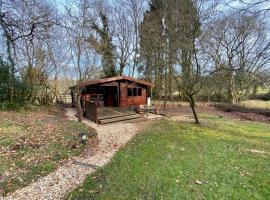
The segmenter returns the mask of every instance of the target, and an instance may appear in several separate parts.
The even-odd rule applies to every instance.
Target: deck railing
[[[85,106],[86,110],[85,108],[86,116],[87,118],[96,123],[97,123],[97,109],[98,105],[97,101],[87,101],[85,102]]]

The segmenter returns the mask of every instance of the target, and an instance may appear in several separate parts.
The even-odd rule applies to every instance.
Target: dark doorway
[[[104,100],[104,105],[106,106],[117,107],[118,105],[118,100],[117,87],[115,86],[107,86],[105,87]]]

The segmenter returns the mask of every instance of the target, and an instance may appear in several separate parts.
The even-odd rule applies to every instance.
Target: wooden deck
[[[103,124],[118,122],[123,121],[131,122],[135,121],[134,122],[139,120],[143,117],[139,114],[126,108],[112,107],[99,107],[97,110],[97,119],[98,123]]]

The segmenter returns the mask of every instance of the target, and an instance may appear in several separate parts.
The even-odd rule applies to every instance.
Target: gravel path
[[[4,198],[0,196],[0,200],[18,200],[16,199],[25,200],[51,200],[62,199],[66,194],[82,184],[87,175],[95,171],[95,167],[100,167],[104,165],[109,162],[112,157],[118,149],[132,139],[134,135],[138,132],[142,124],[134,123],[117,123],[105,125],[98,125],[86,119],[82,121],[88,125],[96,129],[98,135],[99,143],[94,155],[90,153],[86,154],[84,157],[76,158],[75,161],[71,161],[67,163],[59,168],[54,172],[46,176],[39,179],[35,182],[28,186],[8,195],[8,196]],[[71,120],[78,120],[75,116],[75,109],[70,108],[66,110],[66,116]]]

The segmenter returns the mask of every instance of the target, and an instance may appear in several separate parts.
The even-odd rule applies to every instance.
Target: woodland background
[[[154,83],[153,98],[164,101],[164,106],[168,100],[185,100],[189,102],[195,113],[195,100],[218,101],[233,103],[250,98],[270,99],[269,88],[270,68],[269,64],[270,58],[269,54],[270,50],[269,19],[270,1],[266,0],[249,1],[245,0],[113,0],[74,0],[70,1],[34,0],[0,0],[0,101],[2,106],[13,105],[17,103],[28,102],[38,104],[48,104],[54,101],[61,101],[61,96],[68,93],[68,87],[85,80],[121,75],[125,75],[149,81]]]

